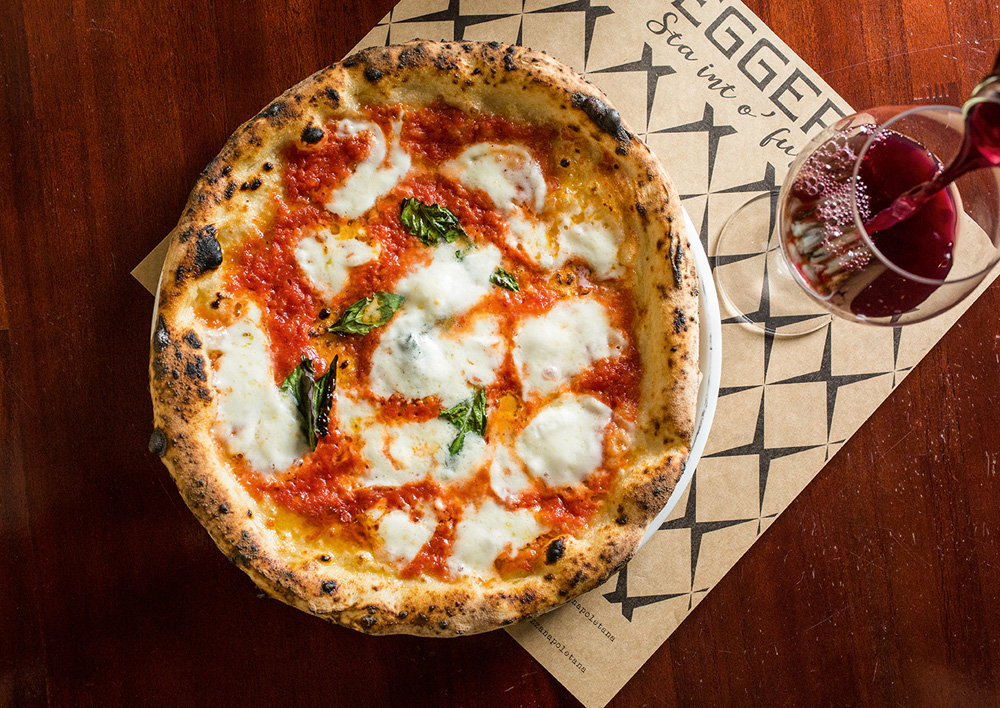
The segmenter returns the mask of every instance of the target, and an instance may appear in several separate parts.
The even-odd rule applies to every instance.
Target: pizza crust
[[[327,67],[284,93],[239,129],[201,175],[172,238],[164,269],[150,364],[156,447],[186,502],[221,549],[269,595],[315,615],[364,632],[449,636],[490,630],[545,611],[600,584],[630,557],[649,523],[666,502],[680,477],[691,441],[698,384],[698,288],[677,193],[657,159],[620,118],[602,93],[564,66],[538,51],[496,43],[420,42],[365,50]],[[213,396],[206,377],[205,327],[193,314],[194,305],[222,289],[218,266],[255,225],[273,216],[273,205],[256,194],[278,185],[282,151],[291,141],[313,139],[316,127],[352,112],[362,104],[402,102],[422,107],[440,100],[469,112],[493,112],[517,121],[565,125],[591,139],[595,155],[613,154],[619,167],[614,190],[631,198],[615,211],[638,236],[633,293],[637,308],[636,341],[643,364],[633,463],[621,472],[609,499],[581,533],[558,537],[546,547],[544,573],[506,580],[461,579],[450,583],[432,578],[405,580],[351,567],[346,558],[299,557],[262,522],[261,507],[228,471],[212,433]]]

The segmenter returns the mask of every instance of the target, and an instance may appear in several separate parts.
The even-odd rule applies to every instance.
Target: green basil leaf
[[[313,363],[309,358],[303,357],[299,364],[286,378],[279,388],[284,392],[290,394],[295,402],[300,418],[300,428],[304,436],[310,444],[312,450],[316,445],[312,442],[313,430],[311,423],[311,417],[313,393],[315,387]]]
[[[370,297],[359,300],[348,307],[336,322],[328,327],[326,331],[344,334],[368,334],[372,329],[386,324],[402,303],[404,298],[397,294],[385,292],[376,292]]]
[[[449,453],[453,456],[460,453],[464,445],[465,435],[470,431],[484,437],[487,422],[486,403],[486,394],[484,389],[477,389],[473,396],[461,402],[455,406],[440,413],[439,417],[446,420],[458,429],[458,434],[449,446]]]
[[[510,273],[499,267],[497,267],[495,272],[490,277],[490,282],[498,286],[514,292],[519,292],[519,287],[516,278]]]
[[[339,355],[333,358],[326,373],[315,382],[313,413],[314,426],[313,426],[315,438],[324,437],[329,433],[329,417],[333,401],[333,395],[336,384],[337,371],[339,359]]]
[[[460,237],[467,237],[456,216],[448,209],[435,203],[430,205],[421,202],[414,198],[406,198],[401,202],[400,221],[409,233],[417,237],[424,245],[432,246],[443,240],[448,243],[452,243]]]
[[[286,378],[279,388],[292,396],[300,417],[300,428],[311,450],[315,450],[319,438],[327,435],[329,431],[329,415],[332,407],[333,393],[335,386],[338,357],[335,356],[326,373],[316,381],[314,368],[311,360],[304,356],[300,363]]]

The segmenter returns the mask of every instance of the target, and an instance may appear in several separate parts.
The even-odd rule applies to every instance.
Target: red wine
[[[852,173],[858,154],[878,126],[866,125],[836,136],[816,150],[793,178],[782,212],[785,252],[803,280],[828,305],[856,317],[873,318],[892,317],[910,311],[925,301],[938,286],[903,276],[887,266],[872,253],[857,230],[851,206]],[[936,191],[915,207],[911,216],[869,235],[874,245],[892,265],[915,276],[942,281],[951,269],[957,214],[955,203],[948,190]],[[941,165],[924,147],[893,131],[880,131],[863,159],[859,170],[856,198],[862,224],[892,205],[897,196],[933,178]]]
[[[965,109],[965,135],[959,152],[949,165],[927,181],[916,186],[899,196],[886,207],[874,212],[875,216],[865,224],[866,231],[873,233],[892,226],[913,216],[921,205],[933,195],[963,175],[973,170],[1000,165],[1000,104],[995,100],[973,98],[967,103]]]

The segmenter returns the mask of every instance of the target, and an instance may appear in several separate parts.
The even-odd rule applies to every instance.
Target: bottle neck
[[[998,55],[991,71],[976,87],[973,91],[970,98],[994,98],[1000,95],[1000,53]]]

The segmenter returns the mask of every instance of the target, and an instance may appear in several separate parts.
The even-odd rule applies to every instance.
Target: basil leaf
[[[313,391],[315,387],[313,363],[309,358],[303,357],[300,363],[285,379],[280,386],[281,391],[290,394],[295,402],[300,418],[300,428],[304,436],[310,444],[311,449],[315,449],[315,445],[312,441],[313,429],[311,424]]]
[[[313,411],[314,429],[314,435],[317,439],[326,436],[329,432],[329,415],[332,408],[334,390],[336,385],[336,380],[339,355],[336,355],[331,362],[326,373],[315,382]],[[315,449],[315,442],[313,442],[313,449]]]
[[[401,296],[393,293],[383,292],[376,292],[370,297],[359,300],[349,306],[335,323],[327,328],[328,332],[347,334],[368,334],[372,329],[386,324],[405,299]]]
[[[314,368],[311,360],[304,356],[300,363],[286,378],[279,388],[293,397],[300,416],[300,428],[311,450],[315,450],[319,437],[325,437],[329,431],[328,425],[336,379],[338,357],[335,356],[325,374],[316,381]]]
[[[401,202],[400,221],[409,233],[417,237],[424,245],[431,246],[436,245],[441,239],[451,244],[460,237],[467,237],[457,218],[451,211],[444,207],[436,204],[427,205],[414,198],[406,198]]]
[[[490,277],[490,282],[498,286],[514,292],[519,292],[519,287],[515,276],[501,268],[497,267],[495,272]]]
[[[485,389],[477,389],[473,396],[461,402],[455,406],[440,413],[439,417],[445,419],[458,429],[458,434],[449,446],[449,453],[453,456],[459,454],[463,448],[465,435],[470,431],[484,437],[487,421]]]

